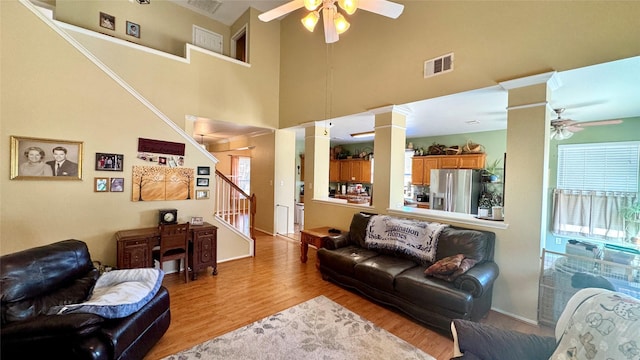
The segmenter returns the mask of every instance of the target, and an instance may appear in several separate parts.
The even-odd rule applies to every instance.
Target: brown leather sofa
[[[348,232],[323,239],[323,248],[318,250],[319,269],[324,279],[357,291],[366,297],[377,302],[395,307],[422,323],[450,335],[449,329],[452,319],[461,319],[477,321],[485,315],[491,308],[493,284],[499,273],[498,265],[493,261],[495,233],[451,226],[444,229],[439,236],[436,253],[436,261],[457,254],[477,260],[476,264],[465,273],[450,281],[428,276],[424,273],[428,265],[419,264],[398,254],[374,251],[363,246],[366,230],[371,214],[358,213],[354,215]]]
[[[100,274],[93,264],[86,244],[78,240],[67,240],[6,255],[0,257],[1,307],[1,356],[2,360],[17,359],[142,359],[164,334],[170,323],[169,292],[162,286],[152,299],[136,312],[124,318],[106,319],[95,314],[81,313],[72,313],[61,315],[46,315],[48,309],[54,306],[80,303],[88,299]]]

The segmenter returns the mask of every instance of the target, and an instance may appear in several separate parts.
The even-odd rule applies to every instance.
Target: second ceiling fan
[[[557,115],[557,118],[551,121],[551,138],[557,140],[564,140],[570,138],[576,132],[584,130],[585,127],[594,126],[610,125],[619,124],[623,122],[622,120],[609,120],[585,122],[579,122],[574,120],[562,118],[561,115],[565,108],[554,109]]]
[[[280,17],[304,7],[310,12],[301,20],[303,24],[309,31],[313,31],[321,15],[323,20],[325,39],[325,43],[333,43],[339,40],[339,34],[343,33],[349,28],[350,24],[338,10],[338,7],[348,15],[352,15],[357,9],[361,9],[394,19],[400,16],[403,12],[404,6],[387,0],[294,0],[259,15],[258,18],[262,21],[267,22]]]

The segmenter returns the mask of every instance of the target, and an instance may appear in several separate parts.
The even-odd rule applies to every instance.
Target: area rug
[[[215,359],[330,359],[423,359],[435,360],[435,358],[377,326],[365,319],[323,296],[315,298],[198,345],[192,348],[165,358],[166,360]]]

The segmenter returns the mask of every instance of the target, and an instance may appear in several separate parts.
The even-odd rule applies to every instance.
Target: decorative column
[[[501,267],[512,269],[518,269],[517,273],[503,275],[495,282],[500,294],[518,294],[516,298],[528,300],[513,304],[511,296],[494,297],[493,306],[497,308],[509,308],[528,319],[536,319],[537,315],[540,262],[539,256],[548,221],[548,166],[550,130],[550,123],[553,111],[548,105],[552,92],[559,85],[554,72],[542,74],[500,83],[503,88],[508,90],[507,149],[505,168],[505,202],[504,211],[505,223],[509,225],[502,236],[495,240],[501,244],[496,247],[496,260]]]
[[[305,168],[304,179],[305,201],[308,199],[324,199],[328,198],[329,186],[330,130],[323,120],[305,129]]]
[[[397,209],[404,206],[404,156],[406,140],[406,117],[409,113],[407,109],[397,106],[389,106],[370,110],[375,116],[375,132],[373,174],[373,207],[379,212],[384,212],[389,208]]]

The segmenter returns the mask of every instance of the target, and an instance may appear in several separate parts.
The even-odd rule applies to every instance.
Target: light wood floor
[[[376,304],[356,294],[323,280],[315,267],[316,251],[310,247],[308,263],[300,263],[300,246],[290,238],[268,236],[258,233],[256,243],[257,257],[231,261],[218,264],[218,276],[212,276],[210,272],[200,272],[197,280],[184,284],[182,275],[172,274],[165,275],[164,284],[170,291],[172,320],[168,331],[147,355],[146,360],[158,359],[188,348],[320,295],[325,296],[439,359],[449,359],[452,351],[452,342],[448,337],[416,323],[400,313]],[[553,335],[551,328],[535,327],[491,311],[483,321],[499,327],[546,335]]]

